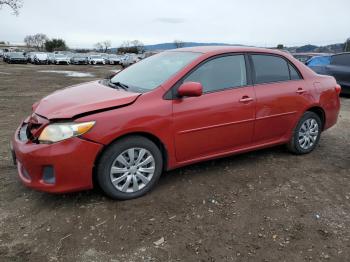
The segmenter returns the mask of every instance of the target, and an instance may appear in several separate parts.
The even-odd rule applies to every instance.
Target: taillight
[[[335,88],[337,94],[339,95],[341,92],[341,87],[338,83]]]

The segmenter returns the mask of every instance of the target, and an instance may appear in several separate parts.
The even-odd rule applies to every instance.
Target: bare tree
[[[33,37],[32,35],[27,35],[24,39],[24,41],[27,47],[29,48],[34,46],[34,42]]]
[[[33,47],[37,49],[38,51],[43,50],[45,46],[45,42],[49,40],[47,36],[45,34],[40,33],[33,35],[29,35],[24,38],[24,41],[28,47]]]
[[[145,49],[144,45],[141,41],[137,40],[133,40],[135,41],[131,41],[131,46],[135,48],[139,54],[142,53],[144,53]]]
[[[17,15],[19,14],[19,10],[23,5],[22,0],[0,0],[0,9],[4,6],[8,6],[11,10],[12,8],[13,14]]]
[[[132,40],[134,41],[124,41],[120,47],[118,49],[118,53],[144,53],[145,49],[144,45],[141,41],[137,40]]]
[[[108,52],[107,51],[111,46],[111,41],[107,40],[105,41],[103,41],[102,44],[104,49],[104,53]]]
[[[99,42],[94,45],[94,46],[97,51],[102,51],[103,49],[103,44],[100,42]]]
[[[184,47],[185,43],[183,41],[179,40],[174,40],[174,42],[173,42],[175,46],[175,48],[180,48]]]

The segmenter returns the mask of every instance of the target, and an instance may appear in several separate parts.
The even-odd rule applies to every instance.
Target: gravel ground
[[[164,174],[155,190],[141,198],[129,201],[113,201],[106,198],[98,190],[62,195],[52,195],[27,189],[18,180],[16,170],[9,158],[8,140],[21,120],[30,113],[32,103],[55,90],[70,85],[103,77],[119,67],[113,66],[63,66],[9,65],[0,63],[0,261],[193,261],[349,261],[350,249],[350,98],[341,98],[342,109],[338,124],[323,134],[318,147],[313,153],[303,156],[290,155],[282,146],[202,163],[179,169]],[[74,71],[91,75],[55,73],[55,70]]]

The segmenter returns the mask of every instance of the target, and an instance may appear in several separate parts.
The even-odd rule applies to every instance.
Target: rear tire
[[[320,118],[315,112],[306,111],[299,121],[293,132],[291,139],[287,145],[288,150],[291,152],[298,155],[305,154],[309,153],[314,150],[318,143],[320,138],[321,132],[322,122]]]
[[[148,139],[141,136],[130,136],[112,143],[103,153],[97,164],[97,180],[99,185],[106,195],[113,199],[125,200],[139,197],[144,195],[148,192],[153,189],[162,173],[163,167],[163,160],[161,152],[157,146],[157,145]]]

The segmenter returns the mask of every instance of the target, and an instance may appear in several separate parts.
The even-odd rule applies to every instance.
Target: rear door
[[[310,95],[307,87],[300,74],[297,70],[291,63],[281,56],[268,54],[250,54],[253,71],[253,79],[257,102],[256,103],[256,119],[254,133],[254,143],[259,144],[274,142],[285,137],[294,126],[301,111],[309,102],[308,96]]]
[[[173,100],[173,116],[174,134],[176,150],[176,157],[179,162],[182,162],[215,154],[220,154],[250,144],[252,140],[255,110],[255,96],[254,91],[247,78],[246,62],[244,54],[228,55],[213,58],[203,63],[184,78],[182,82],[192,81],[201,83],[203,87],[203,92],[202,96],[196,97],[188,97]]]

